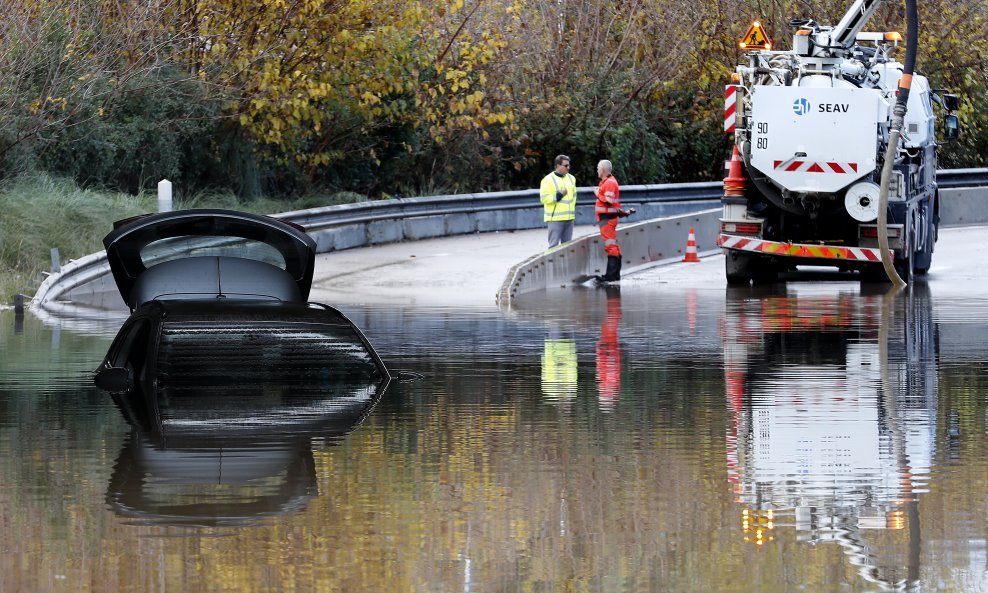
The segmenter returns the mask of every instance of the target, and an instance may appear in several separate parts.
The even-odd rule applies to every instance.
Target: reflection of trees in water
[[[435,461],[413,470],[400,461],[406,454],[366,458],[343,469],[358,472],[344,487],[356,486],[365,479],[381,481],[381,506],[398,514],[390,518],[414,531],[409,538],[384,521],[375,522],[373,528],[402,542],[395,554],[407,545],[422,546],[415,561],[395,568],[409,575],[432,575],[432,589],[453,588],[468,570],[479,583],[532,584],[604,584],[603,575],[619,575],[623,586],[647,590],[655,578],[677,578],[666,573],[675,566],[701,571],[704,559],[677,559],[677,548],[711,548],[717,538],[709,532],[695,530],[695,492],[710,491],[714,475],[704,478],[686,450],[695,444],[687,429],[627,430],[631,417],[618,406],[610,415],[602,415],[596,408],[594,382],[588,382],[580,397],[592,401],[585,410],[561,412],[559,406],[547,406],[554,419],[541,421],[525,414],[527,406],[498,406],[481,418],[466,406],[449,406],[449,413],[424,416],[416,435],[416,457]],[[408,482],[429,484],[410,506],[391,484]],[[357,534],[337,533],[345,545],[363,549],[368,543]],[[410,480],[399,477],[405,470],[420,472]],[[354,439],[370,438],[371,432],[361,430]],[[538,385],[530,383],[533,396],[539,396]],[[651,445],[643,447],[640,438],[646,438]],[[352,500],[350,491],[339,496]],[[405,441],[397,435],[391,442]]]

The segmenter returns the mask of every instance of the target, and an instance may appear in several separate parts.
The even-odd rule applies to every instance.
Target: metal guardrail
[[[513,211],[540,208],[537,189],[393,199],[323,207],[274,215],[278,218],[303,225],[307,231],[316,231],[330,227],[425,216],[498,211]],[[702,201],[719,201],[723,190],[722,182],[714,182],[649,185],[630,185],[621,187],[622,203],[676,203]],[[981,187],[988,186],[988,168],[939,170],[937,178],[940,188]],[[594,205],[593,187],[582,187],[577,190],[577,207]]]
[[[939,170],[937,173],[937,183],[939,188],[948,189],[974,187],[984,187],[988,186],[988,168],[970,169],[961,169]]]
[[[281,213],[273,216],[302,225],[310,232],[330,227],[416,217],[532,209],[541,215],[537,189],[524,190],[393,199],[323,207],[306,210]],[[621,187],[622,201],[628,203],[675,203],[719,200],[722,193],[722,182],[707,182],[658,185],[634,185]],[[592,187],[577,188],[577,206],[593,206],[595,200]]]
[[[482,231],[527,229],[542,226],[542,210],[537,189],[526,190],[394,199],[333,206],[274,214],[276,218],[300,224],[317,239],[320,252],[391,242]],[[653,185],[630,185],[621,187],[622,203],[639,206],[639,215],[645,218],[655,218],[704,210],[719,202],[722,192],[722,182]],[[60,272],[49,274],[33,298],[32,307],[49,301],[72,297],[74,292],[116,291],[106,280],[109,270],[104,251],[64,263]],[[945,170],[938,171],[938,182],[942,188],[988,187],[988,168]],[[578,224],[590,224],[594,199],[591,187],[578,188]],[[345,235],[349,227],[351,236],[340,239],[325,240],[331,234]],[[415,229],[393,230],[397,222],[408,227],[419,221]],[[109,299],[119,301],[119,296],[114,294]],[[375,225],[385,230],[374,230]]]

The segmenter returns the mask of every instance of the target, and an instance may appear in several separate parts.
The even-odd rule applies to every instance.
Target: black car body
[[[143,216],[118,223],[104,241],[113,277],[131,313],[117,333],[95,375],[96,384],[110,393],[133,431],[120,455],[107,494],[107,502],[117,513],[144,522],[179,525],[238,525],[303,507],[316,492],[311,447],[315,437],[327,444],[352,430],[373,407],[391,381],[390,373],[362,332],[339,309],[307,301],[315,262],[315,243],[300,228],[266,216],[223,210],[192,210]]]
[[[326,391],[328,385],[347,391],[354,385],[365,391],[375,391],[390,379],[387,369],[358,328],[337,310],[322,304],[255,301],[218,302],[194,300],[153,300],[138,307],[121,327],[96,375],[97,385],[118,395],[123,410],[141,427],[152,428],[146,418],[170,418],[157,408],[163,399],[174,409],[180,400],[197,406],[191,394],[210,396],[247,384],[262,399],[280,404]],[[240,398],[232,404],[239,409],[259,405]],[[347,396],[361,402],[370,396]],[[340,391],[334,388],[332,397],[338,400]],[[175,399],[179,393],[187,399]]]
[[[174,385],[177,380],[203,387],[228,380],[229,363],[237,360],[238,378],[266,384],[294,385],[313,379],[347,382],[358,375],[363,383],[374,377],[387,382],[391,375],[359,329],[338,310],[330,306],[306,302],[312,280],[316,245],[301,229],[270,217],[226,210],[189,210],[143,216],[122,222],[104,239],[111,270],[121,295],[132,312],[114,340],[96,374],[96,385],[118,394],[138,388],[146,394],[159,392],[159,381]]]

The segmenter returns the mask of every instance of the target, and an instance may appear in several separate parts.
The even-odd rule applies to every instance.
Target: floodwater
[[[793,284],[760,290],[691,290],[682,288],[555,291],[515,303],[514,309],[345,307],[391,369],[408,371],[358,412],[349,409],[294,429],[270,400],[263,414],[283,425],[275,434],[228,434],[215,408],[200,439],[173,438],[152,428],[129,425],[108,395],[91,386],[91,376],[121,319],[61,323],[0,312],[0,592],[64,591],[731,592],[988,591],[988,443],[985,389],[988,384],[988,299],[934,295],[922,286],[895,298],[864,292],[856,283]]]

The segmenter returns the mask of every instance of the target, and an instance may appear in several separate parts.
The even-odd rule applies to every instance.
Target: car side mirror
[[[99,370],[94,377],[94,382],[97,387],[111,393],[124,393],[130,390],[133,386],[133,379],[132,374],[129,368],[121,367],[107,367]]]

